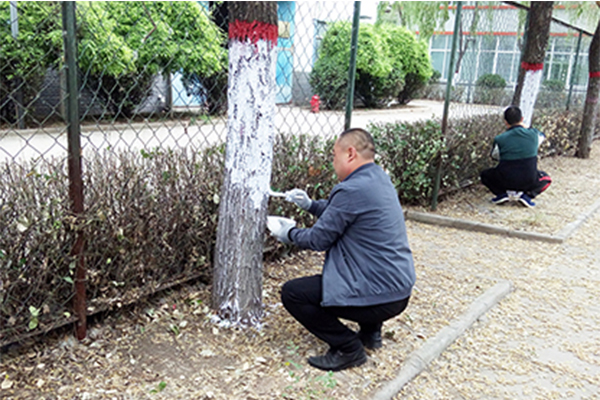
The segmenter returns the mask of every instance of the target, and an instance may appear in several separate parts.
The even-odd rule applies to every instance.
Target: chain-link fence
[[[77,87],[69,90],[67,39],[64,5],[60,2],[0,2],[0,152],[2,191],[0,199],[0,345],[77,320],[72,303],[75,289],[84,282],[85,313],[91,314],[138,300],[142,296],[196,277],[208,277],[217,216],[227,118],[227,2],[76,2],[73,38],[76,47]],[[317,109],[309,78],[324,33],[330,21],[352,21],[353,2],[278,2],[279,29],[277,71],[277,132],[332,137],[344,128],[344,110]],[[68,100],[78,98],[77,129],[81,146],[84,211],[81,215],[73,211],[74,191],[69,161]],[[76,275],[79,267],[84,267],[85,277]]]
[[[521,54],[526,38],[525,28],[529,9],[515,2],[460,2],[460,13],[455,5],[449,7],[449,19],[441,30],[434,33],[430,40],[430,54],[436,82],[431,83],[425,88],[423,96],[431,99],[448,100],[447,125],[446,138],[447,154],[443,155],[444,161],[438,161],[438,176],[442,175],[442,170],[455,170],[457,175],[452,177],[458,183],[451,186],[466,187],[478,182],[479,173],[489,161],[480,155],[488,153],[492,138],[503,131],[501,112],[512,103],[522,61]],[[592,34],[584,29],[576,27],[558,18],[572,15],[555,8],[545,55],[540,89],[535,106],[537,114],[556,113],[560,110],[582,111],[586,93],[588,77],[587,58]],[[487,130],[490,136],[486,141],[476,136]],[[437,186],[431,203],[435,209],[437,201]],[[541,129],[540,121],[534,118],[533,125]],[[554,145],[548,142],[545,146]]]
[[[442,31],[435,32],[430,41],[430,52],[434,71],[440,82],[429,87],[424,96],[442,101],[448,79],[452,74],[451,113],[452,117],[477,115],[482,110],[489,110],[496,106],[500,109],[510,105],[518,77],[525,36],[524,29],[527,16],[527,8],[511,2],[463,2],[460,19],[454,70],[449,72],[456,13],[456,7],[450,7],[450,17]],[[559,20],[560,12],[551,24],[550,37],[546,50],[541,88],[535,108],[582,108],[588,79],[587,58],[592,33]]]
[[[76,47],[76,87],[71,87],[65,44],[69,38],[62,2],[0,2],[0,240],[0,345],[75,321],[73,298],[76,286],[84,282],[87,315],[136,301],[145,295],[196,277],[208,277],[216,226],[227,121],[227,2],[77,2],[72,38]],[[332,27],[345,34],[354,14],[354,2],[278,2],[277,113],[275,123],[277,133],[329,138],[343,130],[346,114],[341,108],[347,87],[343,82],[328,88],[328,98],[343,99],[334,105],[315,90],[314,70],[325,35]],[[497,112],[509,104],[519,68],[523,17],[515,7],[497,1],[464,8],[456,70],[451,97],[449,119],[467,118]],[[590,37],[554,22],[544,72],[546,94],[538,100],[562,107],[579,107],[587,82],[587,51]],[[452,17],[444,30],[431,37],[429,52],[434,70],[439,71],[439,81],[422,89],[422,98],[443,101],[450,71],[448,67],[453,33]],[[81,144],[83,213],[74,212],[73,166],[68,162],[74,124]],[[368,97],[375,93],[359,74],[356,81],[362,93],[357,102],[389,108],[397,101]],[[77,97],[78,115],[70,126],[67,102]],[[278,143],[279,147],[299,146],[303,140]],[[368,36],[373,19],[360,21]],[[306,174],[330,173],[311,166]],[[76,275],[79,267],[85,268],[85,277]]]

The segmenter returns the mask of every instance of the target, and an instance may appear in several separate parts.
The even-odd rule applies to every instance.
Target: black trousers
[[[384,321],[400,314],[408,306],[409,298],[395,302],[371,306],[357,307],[353,306],[345,307],[322,307],[320,304],[322,300],[322,275],[316,275],[295,279],[287,282],[283,285],[281,295],[282,303],[289,313],[309,331],[318,338],[326,342],[333,349],[338,349],[345,352],[352,352],[362,347],[358,334],[341,322],[339,318],[350,320],[358,323],[362,332],[367,333],[380,331]]]
[[[549,175],[543,171],[537,171],[537,177],[528,183],[514,182],[513,175],[508,175],[508,179],[506,173],[495,168],[482,170],[480,176],[482,184],[485,186],[496,196],[507,192],[508,190],[521,191],[528,195],[529,197],[534,198],[547,189],[550,185],[552,181]],[[519,173],[517,171],[514,176],[519,177]]]

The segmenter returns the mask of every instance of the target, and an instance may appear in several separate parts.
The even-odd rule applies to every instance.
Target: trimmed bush
[[[503,89],[506,87],[506,83],[505,79],[501,76],[497,74],[484,74],[478,78],[476,82],[476,86],[483,87],[489,89]]]
[[[70,303],[72,299],[75,263],[70,254],[76,234],[82,230],[86,238],[87,295],[90,312],[107,309],[116,304],[137,301],[141,297],[174,283],[193,278],[210,282],[224,160],[224,144],[196,153],[168,150],[146,150],[141,152],[99,153],[85,160],[85,215],[76,220],[69,211],[67,168],[63,160],[54,160],[36,164],[0,164],[0,182],[5,189],[0,195],[0,342],[34,331],[72,320]],[[479,182],[479,172],[497,163],[489,157],[493,137],[505,130],[501,113],[449,120],[447,140],[442,139],[439,120],[404,123],[376,124],[369,126],[378,147],[377,162],[389,173],[403,204],[430,204],[437,164],[442,161],[441,193]],[[313,199],[326,198],[337,181],[331,163],[332,139],[326,140],[306,135],[278,135],[275,139],[271,187],[282,192],[295,187],[304,188]],[[540,156],[574,155],[582,114],[565,111],[538,112],[534,114],[533,125],[547,134],[547,139],[540,148]],[[269,214],[292,216],[300,226],[311,226],[315,217],[290,203],[274,198],[269,201]],[[269,258],[289,249],[265,234]]]
[[[0,182],[5,189],[0,195],[0,343],[30,331],[49,328],[72,319],[70,303],[72,299],[75,263],[70,254],[77,232],[83,231],[86,239],[85,255],[88,311],[92,313],[111,308],[115,304],[126,304],[174,283],[194,278],[209,282],[212,274],[211,266],[216,235],[225,146],[221,144],[198,153],[160,149],[115,153],[108,151],[95,154],[84,161],[84,183],[85,215],[76,220],[69,210],[67,166],[63,160],[53,160],[37,164],[3,163],[0,170]],[[330,153],[334,142],[304,135],[299,136],[279,135],[275,139],[272,182],[273,189],[285,190],[300,186],[314,198],[326,198],[335,183]],[[300,227],[312,224],[313,216],[280,199],[272,199],[269,204],[269,214],[294,215]],[[265,233],[272,256],[285,249]]]
[[[415,93],[431,76],[432,71],[426,44],[416,40],[413,34],[403,28],[384,24],[380,26],[366,25],[360,26],[358,39],[359,43],[357,57],[355,95],[366,107],[373,108],[381,107],[395,99],[404,104],[414,97]],[[310,82],[313,89],[321,98],[326,109],[340,109],[344,107],[348,84],[347,79],[350,52],[351,24],[347,22],[336,22],[329,27],[319,50],[319,57],[310,75]]]
[[[542,86],[537,98],[535,108],[564,108],[566,104],[567,96],[566,98],[565,86],[564,82],[557,80],[546,80],[542,82]]]
[[[396,94],[396,98],[399,104],[406,104],[411,100],[416,97],[417,93],[425,86],[433,74],[433,71],[427,45],[424,41],[418,40],[413,33],[403,27],[389,24],[383,24],[379,26],[380,34],[383,40],[387,43],[388,55],[392,63],[393,69],[403,76],[404,84]]]
[[[441,136],[441,124],[439,120],[432,120],[413,123],[397,123],[371,124],[369,128],[376,142],[378,153],[377,161],[387,170],[403,203],[427,205],[431,199],[437,165],[442,160],[442,174],[440,188],[440,193],[452,191],[479,182],[479,174],[484,169],[494,166],[497,162],[491,159],[490,154],[493,138],[506,129],[501,112],[474,117],[454,119],[449,120],[447,137],[445,142]],[[545,110],[534,113],[533,126],[545,133],[547,138],[539,149],[539,157],[545,157],[559,155],[573,156],[577,148],[577,140],[581,123],[581,113],[562,111]],[[600,127],[596,127],[596,134],[600,133]]]
[[[477,79],[474,94],[473,102],[477,104],[504,105],[510,102],[509,96],[505,92],[506,82],[504,78],[497,74],[484,74]]]

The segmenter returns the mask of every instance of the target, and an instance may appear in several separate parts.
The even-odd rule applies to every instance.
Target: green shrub
[[[503,89],[506,87],[506,83],[505,79],[501,76],[497,74],[484,74],[478,78],[476,82],[476,86],[484,87],[490,89]]]
[[[437,120],[433,120],[408,124],[403,122],[380,124],[373,124],[369,126],[377,145],[378,161],[389,173],[403,203],[427,205],[431,201],[431,197],[437,165],[442,158],[442,173],[439,193],[449,192],[479,182],[479,175],[482,170],[497,165],[490,155],[493,138],[506,129],[500,112],[465,118],[449,119],[446,141],[441,138],[441,123]],[[544,110],[535,112],[532,125],[548,136],[538,151],[540,157],[559,155],[573,156],[577,148],[577,140],[581,123],[581,113],[565,111]],[[600,126],[595,132],[600,134]]]
[[[93,313],[121,302],[126,303],[174,282],[198,276],[209,283],[218,215],[218,205],[222,180],[225,146],[220,144],[198,153],[167,150],[125,151],[117,154],[107,151],[86,157],[84,179],[85,214],[78,220],[69,212],[67,168],[63,160],[51,160],[33,164],[3,163],[0,169],[0,240],[0,342],[27,332],[35,318],[35,329],[44,329],[70,318],[75,263],[70,254],[77,232],[83,231],[86,238],[85,260],[87,271],[88,305]],[[441,136],[440,122],[436,120],[407,123],[374,124],[369,127],[376,142],[378,162],[389,174],[404,204],[430,204],[437,164],[442,161],[441,193],[478,182],[480,171],[496,164],[489,156],[493,137],[506,129],[500,112],[468,118],[450,119],[446,141]],[[283,191],[296,187],[305,189],[313,199],[326,198],[337,181],[331,163],[333,140],[304,135],[277,135],[275,139],[271,185],[274,190]],[[532,125],[548,135],[540,150],[540,156],[571,155],[575,152],[582,117],[580,112],[536,110]],[[312,215],[281,199],[274,198],[269,201],[269,214],[283,215],[295,218],[299,226],[311,226],[314,220]],[[265,233],[269,258],[286,248]]]
[[[419,90],[425,86],[432,75],[433,71],[427,45],[424,41],[418,40],[413,33],[403,27],[389,24],[383,24],[379,26],[379,31],[382,38],[387,44],[389,57],[395,70],[399,71],[403,78],[404,84],[396,94],[396,98],[399,104],[406,104],[416,96]]]
[[[371,124],[369,129],[373,136],[376,146],[378,163],[388,172],[401,200],[406,203],[422,203],[431,197],[431,192],[433,188],[435,172],[435,161],[444,145],[439,121],[431,120],[412,123],[397,123]]]
[[[557,80],[546,80],[542,82],[542,87],[540,92],[536,100],[535,108],[564,108],[566,104],[567,95],[565,91],[565,86],[564,82]]]
[[[439,83],[439,81],[442,75],[440,71],[437,70],[433,70],[432,74],[429,80],[428,79],[428,84]]]
[[[384,24],[380,26],[366,25],[360,26],[358,39],[359,43],[357,55],[355,95],[367,107],[381,107],[395,98],[404,104],[414,97],[415,93],[429,78],[432,72],[426,44],[416,40],[413,34],[403,28]],[[329,27],[319,50],[319,57],[310,75],[310,82],[313,89],[321,98],[326,109],[341,109],[345,103],[350,52],[351,25],[347,22],[336,22]]]
[[[509,95],[504,90],[506,86],[506,82],[503,77],[497,74],[484,74],[477,79],[474,94],[473,102],[477,104],[504,105],[508,104],[510,102]]]
[[[555,92],[560,92],[564,91],[565,87],[565,83],[563,81],[559,80],[546,80],[542,82],[542,89],[545,90]]]

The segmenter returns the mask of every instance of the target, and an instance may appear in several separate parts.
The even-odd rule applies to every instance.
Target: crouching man
[[[314,335],[329,345],[327,354],[308,358],[308,363],[318,369],[336,371],[364,364],[367,359],[365,348],[376,349],[382,346],[381,334],[383,322],[403,312],[408,304],[415,278],[413,260],[408,241],[403,212],[394,187],[388,175],[374,162],[375,148],[371,135],[363,129],[349,129],[341,134],[334,145],[333,166],[340,182],[335,186],[326,200],[311,200],[304,190],[296,189],[287,192],[287,199],[318,217],[317,221],[310,229],[295,228],[295,222],[285,219],[271,233],[279,240],[303,248],[326,252],[321,275],[302,277],[283,284],[281,296],[283,304],[290,314]],[[360,329],[357,333],[341,322],[340,318],[357,322]]]

